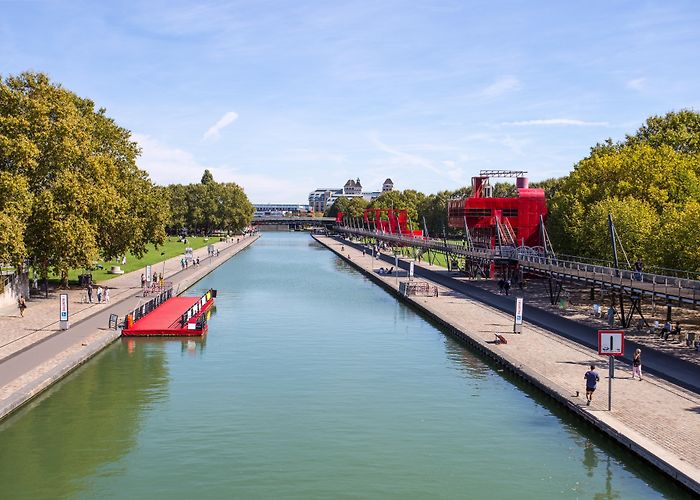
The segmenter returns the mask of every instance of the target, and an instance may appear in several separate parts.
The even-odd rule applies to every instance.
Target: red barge
[[[145,336],[202,336],[208,331],[207,317],[217,294],[216,290],[211,289],[200,297],[182,296],[173,296],[171,287],[138,307],[126,316],[125,327],[122,331],[122,335],[130,337]]]

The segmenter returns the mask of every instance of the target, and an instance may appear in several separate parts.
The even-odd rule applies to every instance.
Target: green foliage
[[[627,136],[624,142],[614,143],[609,139],[592,147],[590,155],[577,163],[570,175],[562,179],[545,181],[545,188],[551,194],[548,227],[555,249],[564,253],[603,258],[610,257],[611,247],[606,224],[607,213],[611,213],[618,233],[629,256],[640,256],[648,263],[700,271],[700,259],[695,255],[700,232],[696,231],[700,190],[700,114],[685,110],[669,113],[663,117],[652,117],[632,136]]]
[[[495,198],[513,198],[518,196],[517,189],[515,184],[506,182],[498,182],[493,185],[493,189],[492,196]]]
[[[169,200],[171,209],[170,218],[167,224],[168,228],[171,232],[177,232],[183,229],[196,233],[210,234],[216,230],[238,232],[250,224],[254,212],[254,208],[240,186],[234,183],[216,183],[210,172],[206,169],[201,183],[185,185],[170,185],[163,189],[165,198]]]
[[[641,143],[648,144],[653,147],[669,146],[678,153],[693,154],[700,154],[700,113],[690,110],[682,110],[675,112],[670,112],[663,116],[653,116],[647,119],[646,123],[632,136],[627,136],[627,143],[631,145]]]
[[[340,196],[326,212],[324,216],[335,218],[341,211],[346,216],[353,218],[359,218],[363,216],[364,212],[368,205],[368,202],[361,197],[355,197],[349,198]]]
[[[663,212],[664,223],[657,244],[660,257],[660,264],[666,267],[700,272],[700,223],[700,203],[696,200],[691,200],[681,208],[671,207]]]
[[[145,172],[136,167],[136,158],[140,152],[129,131],[116,125],[103,109],[95,109],[94,103],[52,83],[45,74],[28,72],[17,76],[11,76],[0,82],[0,172],[4,175],[0,188],[0,198],[5,216],[0,223],[13,236],[2,236],[12,240],[10,247],[3,246],[3,259],[19,261],[29,257],[45,276],[50,271],[63,275],[72,267],[89,267],[99,254],[109,257],[129,252],[140,253],[148,242],[161,243],[164,237],[163,224],[169,210]],[[8,174],[13,180],[14,190],[22,193],[16,202],[8,206]]]
[[[425,218],[425,221],[428,228],[429,234],[434,236],[446,233],[448,227],[447,214],[447,210],[448,200],[452,197],[453,193],[449,191],[442,191],[435,194],[431,194],[424,198],[418,206],[418,210],[421,218]]]
[[[651,264],[655,263],[655,242],[658,237],[659,215],[651,205],[644,201],[632,197],[622,200],[615,198],[607,198],[598,202],[591,206],[585,223],[581,229],[581,238],[587,243],[585,256],[611,260],[613,255],[608,223],[608,213],[612,216],[617,234],[622,243],[624,251],[631,263],[637,257],[641,257],[646,263]],[[620,262],[624,264],[624,257],[622,249],[618,248]]]
[[[18,266],[26,254],[26,249],[24,239],[24,233],[26,229],[26,223],[32,208],[32,196],[29,190],[28,184],[24,176],[0,170],[0,263]]]
[[[208,184],[214,182],[213,174],[207,169],[206,168],[201,179],[201,184]]]
[[[405,209],[414,227],[417,228],[422,227],[422,222],[419,215],[418,208],[420,204],[426,197],[423,193],[413,190],[408,189],[403,191],[391,191],[383,193],[369,204],[369,208],[398,209]]]

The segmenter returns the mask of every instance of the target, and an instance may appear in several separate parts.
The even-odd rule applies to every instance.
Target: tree
[[[659,256],[658,260],[661,265],[672,268],[700,272],[700,226],[697,222],[700,218],[700,202],[696,200],[690,200],[685,206],[671,208],[665,211],[663,215],[664,221],[657,244],[657,249]]]
[[[216,183],[207,169],[200,184],[178,185],[170,185],[162,189],[169,201],[171,209],[167,227],[170,232],[178,232],[185,228],[195,233],[202,231],[207,235],[217,229],[236,232],[241,230],[250,224],[254,212],[254,208],[240,186],[235,183]]]
[[[598,233],[604,229],[601,220],[607,217],[605,210],[611,211],[624,246],[648,262],[694,269],[697,263],[691,251],[684,251],[665,240],[672,234],[686,235],[692,242],[695,234],[680,227],[682,220],[689,226],[694,212],[694,203],[700,199],[700,115],[694,111],[671,112],[663,117],[652,117],[633,135],[628,135],[625,141],[616,143],[609,139],[593,147],[589,156],[579,161],[567,177],[556,180],[546,188],[551,193],[548,229],[555,248],[559,252],[596,257],[609,257],[609,243],[605,244]],[[658,234],[665,235],[663,241],[658,238]]]
[[[398,210],[405,209],[412,224],[417,228],[422,226],[422,221],[419,220],[418,205],[426,198],[423,193],[413,190],[408,189],[403,191],[392,191],[383,193],[378,197],[370,202],[369,207],[374,208],[393,209]]]
[[[214,182],[213,174],[207,169],[205,169],[201,179],[201,184],[209,184]]]
[[[669,146],[678,153],[693,154],[700,154],[700,113],[692,110],[681,110],[667,113],[663,116],[651,116],[638,130],[635,134],[626,136],[626,143],[630,145],[643,143],[654,147]]]
[[[26,229],[26,223],[32,209],[32,197],[25,178],[20,175],[0,170],[0,263],[18,266],[26,259],[26,248],[24,240],[24,233]]]
[[[364,210],[368,207],[368,202],[361,197],[354,197],[350,198],[346,197],[341,197],[336,199],[332,206],[328,209],[324,215],[327,217],[337,217],[338,213],[342,213],[346,216],[353,218],[359,218],[364,216]]]
[[[618,247],[619,257],[621,266],[625,263],[625,255],[632,263],[638,256],[650,265],[657,262],[656,243],[658,236],[660,219],[655,209],[647,202],[634,198],[628,198],[621,200],[614,198],[607,198],[596,203],[590,208],[586,221],[581,230],[581,237],[586,243],[586,252],[585,256],[605,259],[612,261],[613,255],[608,223],[608,213],[612,216],[616,232],[619,238]]]
[[[136,254],[143,252],[147,243],[162,243],[164,236],[163,224],[168,212],[168,203],[159,198],[157,191],[145,172],[136,167],[136,159],[140,152],[129,131],[116,125],[103,109],[96,110],[93,102],[52,83],[45,74],[28,72],[17,76],[10,76],[0,83],[0,172],[13,176],[28,192],[31,216],[27,217],[24,225],[3,218],[3,225],[13,228],[13,235],[23,231],[24,255],[33,261],[44,277],[51,271],[66,277],[69,268],[90,267],[100,254],[106,259],[130,251]],[[15,244],[13,254],[21,250],[22,244]]]
[[[497,182],[493,187],[492,196],[495,198],[513,198],[518,196],[517,190],[515,184],[506,182]]]
[[[418,212],[421,219],[425,219],[428,230],[430,235],[441,235],[446,232],[448,228],[447,213],[448,200],[453,197],[453,192],[447,191],[442,191],[435,194],[430,194],[423,199],[418,206]]]

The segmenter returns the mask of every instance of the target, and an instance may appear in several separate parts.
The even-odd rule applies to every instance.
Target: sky
[[[566,175],[597,142],[635,132],[647,117],[685,108],[700,110],[700,1],[693,1],[426,1],[271,1],[265,0],[205,2],[159,1],[124,2],[0,0],[0,77],[31,70],[47,73],[52,80],[107,109],[107,114],[130,131],[143,150],[138,164],[159,184],[199,182],[205,168],[212,171],[215,180],[240,183],[253,203],[306,203],[310,190],[342,186],[348,178],[360,178],[364,190],[380,190],[383,179],[392,178],[396,189],[414,189],[427,193],[464,186],[482,169],[526,170],[531,181]]]

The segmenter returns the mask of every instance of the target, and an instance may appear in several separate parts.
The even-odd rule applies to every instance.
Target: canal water
[[[466,349],[301,233],[265,233],[259,241],[205,278],[190,291],[194,294],[213,287],[220,292],[205,340],[121,340],[18,414],[0,424],[0,498],[67,498],[432,498],[632,498],[685,497],[685,493],[638,459],[569,416],[563,410]]]

